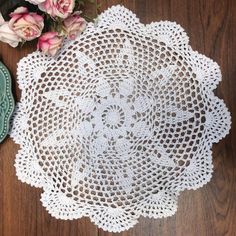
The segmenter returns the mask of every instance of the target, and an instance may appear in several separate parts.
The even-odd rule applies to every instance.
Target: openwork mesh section
[[[11,135],[21,148],[17,155],[15,165],[18,178],[22,181],[44,190],[41,201],[51,215],[61,219],[75,219],[88,215],[94,223],[105,230],[119,232],[128,229],[137,223],[140,215],[157,218],[173,215],[177,208],[177,198],[180,192],[186,189],[197,189],[210,180],[212,173],[212,164],[211,147],[228,133],[230,126],[230,115],[223,101],[214,96],[213,92],[221,78],[221,73],[218,65],[210,59],[192,50],[188,43],[188,38],[181,26],[171,22],[161,22],[142,25],[133,13],[121,6],[115,6],[101,14],[96,24],[90,23],[86,31],[74,41],[67,42],[56,58],[50,58],[36,52],[21,60],[18,66],[18,78],[22,94],[22,98],[16,109]]]

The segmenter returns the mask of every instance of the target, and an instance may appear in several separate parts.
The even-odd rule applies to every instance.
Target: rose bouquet
[[[19,43],[23,43],[38,38],[37,49],[50,56],[54,56],[60,48],[64,39],[68,38],[73,41],[77,36],[81,34],[86,27],[87,22],[81,15],[82,11],[79,11],[85,0],[28,0],[23,2],[23,4],[19,6],[12,12],[8,15],[8,20],[5,20],[0,13],[0,41],[7,43],[13,47],[17,47]]]

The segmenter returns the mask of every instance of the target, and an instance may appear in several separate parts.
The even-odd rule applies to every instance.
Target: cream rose
[[[20,37],[16,36],[18,35],[10,29],[8,22],[5,22],[0,12],[0,41],[5,42],[3,43],[8,43],[9,45],[13,47],[17,47],[18,45],[21,41]]]
[[[20,37],[13,31],[10,28],[8,22],[3,23],[5,24],[0,25],[0,41],[5,42],[3,43],[8,43],[9,45],[13,47],[17,47],[19,43],[20,42],[22,41]]]
[[[1,13],[0,14],[0,25],[4,23],[5,21]]]

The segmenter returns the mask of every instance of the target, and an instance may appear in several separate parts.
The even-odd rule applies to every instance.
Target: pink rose
[[[27,41],[33,40],[41,35],[44,25],[44,21],[43,17],[35,13],[29,13],[27,8],[23,7],[18,7],[14,12],[10,14],[11,18],[9,22],[9,27],[21,38]]]
[[[42,3],[46,1],[47,0],[25,0],[35,5],[41,4]]]
[[[51,56],[55,56],[58,51],[59,50],[61,46],[63,41],[63,37],[59,36],[57,32],[47,32],[40,37],[37,45],[37,49],[42,51],[45,54]]]
[[[75,0],[46,0],[46,1],[40,4],[39,5],[40,10],[47,12],[47,13],[53,17],[56,17],[65,18],[72,13],[75,5]]]
[[[85,30],[87,23],[85,19],[81,17],[80,16],[80,12],[74,12],[73,15],[70,16],[63,21],[64,28],[69,38],[73,40]]]

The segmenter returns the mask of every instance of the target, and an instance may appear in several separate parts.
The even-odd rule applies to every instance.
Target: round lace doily
[[[217,63],[193,50],[188,44],[188,37],[182,28],[175,23],[166,21],[153,23],[146,25],[141,24],[134,14],[122,6],[116,6],[109,9],[99,16],[97,22],[88,24],[86,31],[74,41],[66,41],[63,47],[56,58],[47,57],[38,52],[33,53],[20,61],[18,67],[18,82],[23,94],[16,110],[11,135],[20,146],[20,150],[16,157],[15,165],[18,179],[33,186],[43,188],[41,201],[51,215],[61,219],[77,219],[87,215],[97,225],[107,231],[118,232],[128,229],[137,223],[140,216],[158,218],[173,215],[177,208],[177,199],[180,192],[186,189],[197,189],[209,181],[212,174],[212,144],[217,142],[230,131],[230,115],[223,101],[216,97],[213,92],[222,77]]]

